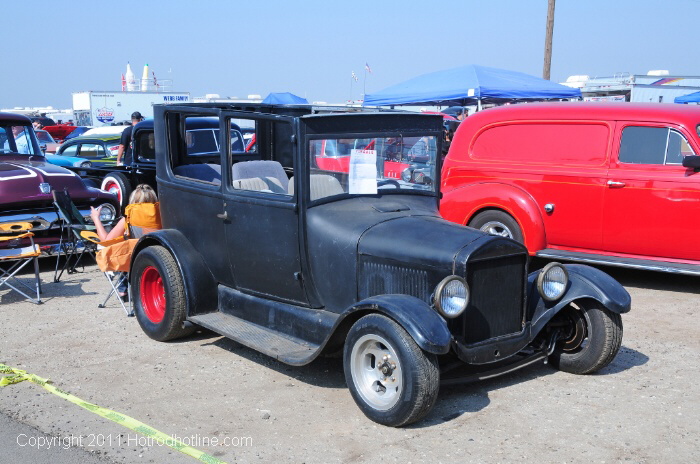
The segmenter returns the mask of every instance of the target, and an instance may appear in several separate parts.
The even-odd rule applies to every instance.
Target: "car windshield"
[[[55,141],[49,133],[45,131],[35,131],[37,138],[40,143],[55,143]]]
[[[309,142],[309,151],[311,171],[311,185],[312,199],[343,194],[369,194],[412,191],[435,192],[437,144],[436,136],[397,136],[316,139]]]
[[[14,153],[33,155],[37,154],[34,149],[35,145],[31,140],[34,138],[31,126],[19,125],[2,125],[0,128],[0,154],[7,154]]]

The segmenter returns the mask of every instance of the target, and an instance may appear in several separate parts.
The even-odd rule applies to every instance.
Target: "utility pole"
[[[552,41],[554,22],[555,0],[548,0],[548,11],[546,29],[545,50],[544,59],[543,78],[549,81],[550,77],[552,48]]]

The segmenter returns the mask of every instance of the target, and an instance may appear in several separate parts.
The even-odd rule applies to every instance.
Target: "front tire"
[[[508,214],[499,210],[487,210],[478,214],[469,222],[468,226],[474,228],[478,229],[489,234],[507,237],[522,243],[524,242],[522,232],[516,220]]]
[[[563,337],[557,343],[554,351],[549,359],[554,368],[567,372],[577,374],[591,374],[607,366],[615,357],[620,349],[623,331],[621,316],[611,311],[594,301],[580,301],[571,303],[558,314],[553,322],[564,327]]]
[[[170,253],[164,248],[160,246],[151,246],[144,249],[136,256],[131,271],[132,293],[134,297],[134,306],[137,319],[142,329],[150,338],[160,341],[166,341],[186,336],[194,332],[194,327],[183,328],[187,313],[184,284],[177,263]]]
[[[112,172],[103,178],[100,189],[117,195],[122,210],[125,208],[129,201],[129,197],[132,191],[132,186],[130,181],[124,173],[116,172]]]
[[[403,328],[391,319],[376,313],[363,317],[352,326],[346,339],[344,351],[344,370],[347,384],[357,405],[368,418],[380,424],[397,427],[415,422],[427,415],[435,404],[438,396],[440,375],[436,356],[423,351]]]

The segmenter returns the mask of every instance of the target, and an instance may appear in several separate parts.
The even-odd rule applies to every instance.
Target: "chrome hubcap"
[[[381,410],[387,410],[391,408],[399,401],[403,386],[402,368],[395,350],[385,339],[377,335],[372,334],[363,336],[354,344],[351,355],[351,375],[358,392],[365,402],[374,409]]]
[[[481,226],[480,230],[487,233],[491,235],[495,235],[513,239],[513,235],[510,229],[504,224],[500,222],[496,221],[490,221]]]

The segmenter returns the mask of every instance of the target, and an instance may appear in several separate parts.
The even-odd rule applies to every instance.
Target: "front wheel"
[[[144,249],[136,256],[131,271],[132,293],[134,297],[134,306],[137,319],[142,329],[149,337],[159,341],[164,341],[182,337],[190,334],[194,331],[194,327],[182,327],[187,315],[184,283],[176,262],[170,253],[164,248],[160,246],[151,246]]]
[[[436,356],[422,351],[410,335],[394,321],[382,315],[373,314],[363,317],[355,323],[349,331],[344,350],[344,370],[347,384],[355,402],[367,417],[380,424],[398,427],[417,421],[427,415],[436,402],[439,388],[439,370]]]
[[[516,220],[511,216],[503,211],[495,210],[487,210],[478,214],[469,222],[468,226],[490,234],[510,238],[523,244],[523,234]]]
[[[121,208],[125,208],[129,201],[129,197],[132,190],[132,186],[130,181],[127,176],[119,172],[112,172],[103,178],[100,189],[117,195]]]
[[[549,360],[556,369],[575,374],[588,374],[596,372],[609,364],[617,354],[621,345],[623,330],[622,321],[620,315],[611,311],[594,301],[580,301],[571,303],[566,307],[553,319],[552,324],[561,327],[562,333]]]

